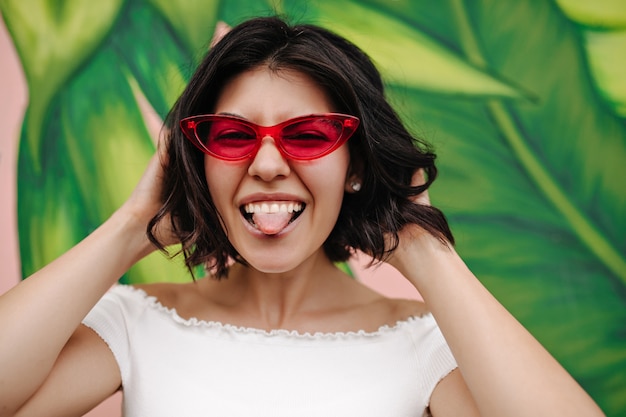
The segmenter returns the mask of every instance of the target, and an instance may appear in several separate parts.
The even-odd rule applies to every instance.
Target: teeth
[[[244,209],[247,214],[269,214],[282,212],[285,213],[289,213],[300,212],[302,209],[302,203],[297,203],[291,202],[289,203],[260,203],[262,204],[249,203],[244,206]]]

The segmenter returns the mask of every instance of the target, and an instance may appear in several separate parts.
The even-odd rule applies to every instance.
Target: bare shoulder
[[[167,308],[176,310],[179,315],[184,318],[189,318],[193,317],[208,320],[216,319],[210,315],[214,306],[207,298],[205,292],[205,285],[202,284],[202,280],[197,281],[191,281],[188,283],[155,283],[134,285],[135,288],[143,290],[148,296],[155,297],[159,303]]]
[[[405,320],[411,317],[419,317],[428,314],[429,310],[424,302],[417,300],[406,299],[388,298],[384,297],[381,301],[386,307],[391,320],[400,321]]]
[[[189,297],[192,293],[196,291],[196,286],[197,282],[193,282],[187,283],[169,283],[165,282],[161,283],[135,284],[132,286],[143,291],[149,296],[155,297],[160,303],[169,307],[177,307],[184,298]]]
[[[366,309],[375,316],[383,319],[384,324],[393,325],[400,321],[406,320],[412,317],[420,317],[429,313],[429,310],[425,303],[419,300],[412,299],[392,298],[387,297],[369,288],[364,286],[367,293],[369,293],[369,302],[365,304]]]

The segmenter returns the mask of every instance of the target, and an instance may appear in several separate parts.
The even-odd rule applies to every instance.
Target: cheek
[[[338,161],[335,165],[335,169],[332,175],[337,178],[337,181],[342,191],[344,189],[346,180],[349,174],[350,164],[351,159],[349,151],[347,145],[343,145],[337,152],[337,157]],[[343,192],[340,193],[343,194]]]
[[[209,157],[206,157],[204,166],[205,168],[205,176],[208,187],[208,191],[216,207],[220,213],[223,213],[223,209],[228,202],[229,190],[234,190],[234,185],[229,183],[235,179],[235,173],[230,171],[235,171],[234,167],[216,161]]]
[[[329,156],[318,166],[314,175],[316,179],[316,188],[315,192],[318,197],[322,197],[326,204],[333,206],[338,210],[342,203],[346,181],[348,174],[350,157],[347,148],[341,148]]]

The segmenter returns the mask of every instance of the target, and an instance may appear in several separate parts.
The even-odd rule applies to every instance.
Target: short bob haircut
[[[381,76],[367,55],[349,41],[321,27],[306,24],[292,26],[279,17],[261,17],[246,21],[234,27],[205,56],[166,119],[168,156],[163,185],[163,205],[148,226],[148,237],[159,249],[166,250],[156,237],[156,228],[169,214],[174,232],[181,242],[186,265],[191,270],[197,265],[206,264],[218,278],[226,277],[230,260],[247,264],[231,244],[220,222],[220,217],[210,196],[204,172],[204,154],[184,137],[178,125],[181,119],[188,116],[211,113],[225,83],[237,75],[249,70],[261,67],[274,71],[291,70],[306,74],[326,91],[335,106],[334,111],[357,116],[361,122],[353,137],[348,140],[351,163],[351,174],[358,175],[363,184],[359,192],[345,193],[337,222],[323,245],[326,255],[334,262],[347,260],[355,250],[361,250],[381,262],[397,247],[399,230],[406,224],[417,224],[446,244],[455,243],[447,222],[441,211],[431,206],[414,204],[410,198],[426,190],[436,178],[435,155],[426,143],[410,134],[385,98]],[[412,188],[411,181],[417,169],[424,169],[426,183]]]

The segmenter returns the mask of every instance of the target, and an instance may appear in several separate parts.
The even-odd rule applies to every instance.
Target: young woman
[[[453,239],[443,215],[429,204],[426,190],[435,178],[434,154],[408,133],[385,99],[380,76],[368,58],[351,43],[323,29],[308,25],[292,27],[277,18],[257,18],[233,28],[207,55],[167,119],[169,134],[131,197],[109,220],[74,248],[0,298],[0,416],[79,416],[117,390],[123,390],[125,416],[323,416],[334,415],[385,416],[599,416],[603,413],[569,375],[483,287],[453,250]],[[185,284],[153,284],[140,287],[112,286],[127,269],[150,252],[180,241],[188,267],[204,264],[212,276]],[[334,264],[347,259],[358,249],[394,266],[424,295],[425,303],[384,298],[340,271]]]

